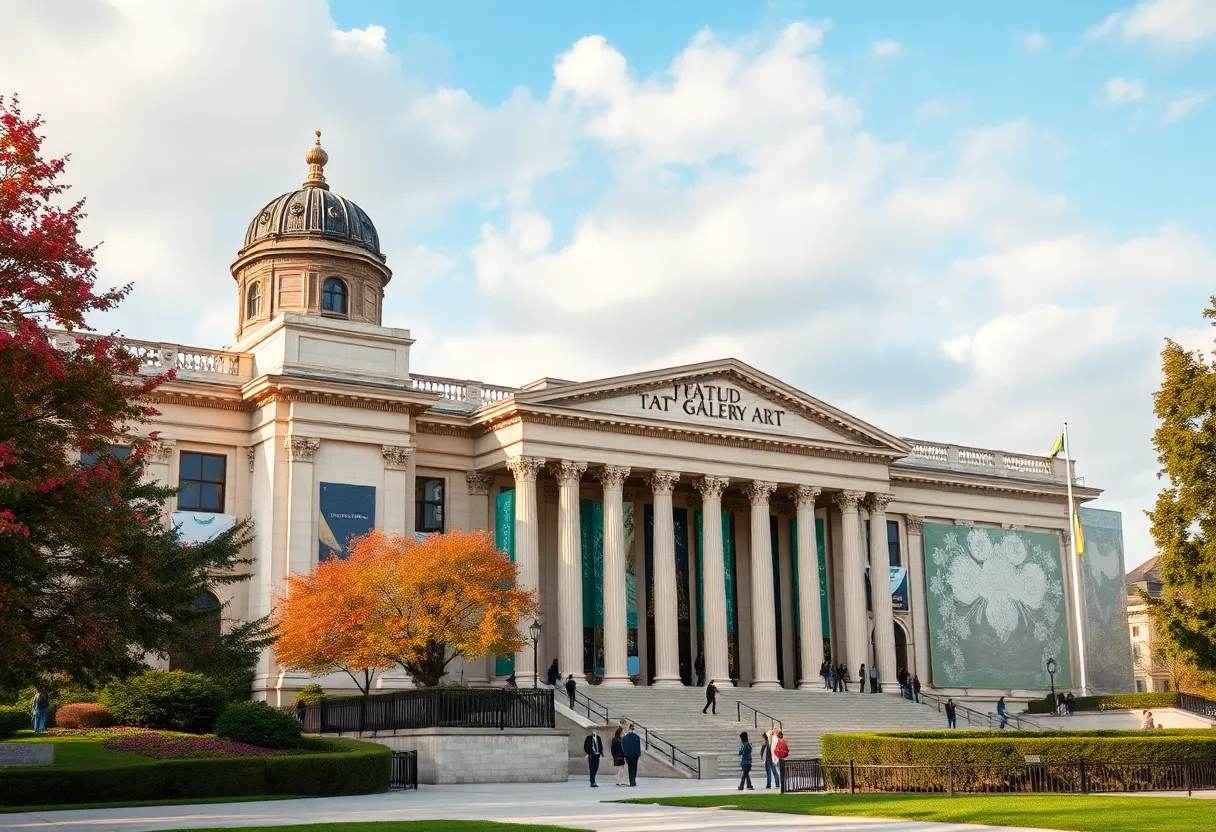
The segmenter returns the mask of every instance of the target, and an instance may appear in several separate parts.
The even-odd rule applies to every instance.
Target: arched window
[[[322,301],[321,305],[322,311],[337,314],[347,314],[347,288],[345,283],[337,278],[328,278],[322,284]]]
[[[246,310],[246,319],[256,318],[260,313],[261,309],[261,293],[260,282],[255,282],[249,286],[247,291]]]

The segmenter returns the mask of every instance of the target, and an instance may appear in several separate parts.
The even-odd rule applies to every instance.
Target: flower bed
[[[243,743],[203,736],[174,734],[169,732],[139,730],[122,733],[104,740],[103,747],[114,751],[131,752],[155,759],[179,759],[277,756],[292,752],[282,750],[270,749]]]

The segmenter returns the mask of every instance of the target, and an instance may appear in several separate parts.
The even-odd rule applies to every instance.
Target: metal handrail
[[[1186,711],[1211,718],[1216,718],[1216,701],[1210,700],[1200,695],[1183,692],[1179,692],[1178,699],[1178,707]]]
[[[986,728],[999,727],[1000,717],[990,713],[985,713],[956,702],[954,706],[956,711],[956,716],[965,718],[968,726],[976,724]],[[1028,729],[1042,731],[1048,730],[1043,726],[1023,716],[1007,713],[1007,723],[1014,728],[1020,730]],[[920,703],[929,706],[935,706],[938,713],[944,713],[945,700],[939,695],[928,693],[921,691],[920,696]]]
[[[586,712],[588,719],[596,718],[601,720],[606,725],[610,720],[609,713],[606,706],[581,693],[576,688],[575,695],[575,704],[583,706]],[[557,696],[555,687],[555,697]]]
[[[653,732],[639,722],[620,713],[616,719],[630,724],[643,735],[643,742],[647,748],[653,747],[665,757],[669,758],[673,766],[681,766],[700,777],[701,772],[700,757],[677,747],[672,743]],[[575,689],[575,704],[586,710],[589,719],[601,719],[605,726],[612,721],[607,707]]]
[[[748,704],[736,699],[737,722],[742,722],[742,709],[746,708],[752,712],[754,727],[758,729],[759,725],[759,716],[763,716],[770,720],[770,728],[776,728],[783,731],[783,724],[781,720],[772,715],[755,708]]]

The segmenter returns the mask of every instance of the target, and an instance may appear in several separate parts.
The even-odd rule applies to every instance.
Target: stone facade
[[[554,729],[502,729],[432,728],[349,736],[388,746],[396,751],[417,751],[419,782],[425,784],[538,782],[565,782],[568,777],[567,731]]]

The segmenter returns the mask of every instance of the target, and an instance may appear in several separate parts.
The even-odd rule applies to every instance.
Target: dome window
[[[246,311],[246,319],[252,319],[258,317],[261,311],[261,291],[260,282],[256,282],[251,284],[247,292]]]
[[[323,312],[343,315],[347,314],[347,288],[345,283],[337,278],[328,278],[323,282],[321,307]]]

